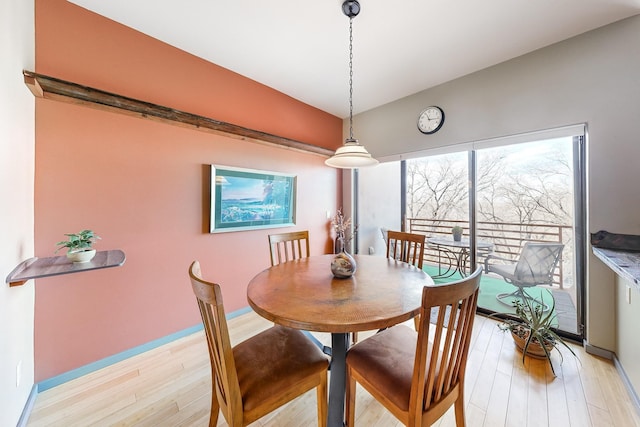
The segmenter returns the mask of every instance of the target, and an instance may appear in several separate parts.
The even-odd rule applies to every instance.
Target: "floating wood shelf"
[[[107,251],[98,251],[95,256],[91,261],[84,263],[73,263],[65,256],[41,258],[34,257],[22,262],[7,276],[6,281],[10,286],[20,286],[32,279],[73,273],[120,266],[124,264],[126,258],[124,252],[120,250],[109,250]]]
[[[169,124],[201,130],[245,140],[272,144],[305,152],[309,152],[322,155],[327,157],[333,155],[333,151],[326,148],[248,128],[155,104],[135,99],[66,81],[48,76],[24,70],[24,82],[36,97],[92,107],[99,109],[162,122]]]

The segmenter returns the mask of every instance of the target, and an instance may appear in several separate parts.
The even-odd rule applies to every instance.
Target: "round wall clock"
[[[419,131],[425,134],[432,134],[438,131],[442,126],[444,122],[445,115],[442,109],[436,106],[430,106],[423,110],[418,117],[417,124]]]

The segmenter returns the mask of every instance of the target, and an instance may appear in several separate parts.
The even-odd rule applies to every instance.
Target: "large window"
[[[582,125],[550,131],[464,145],[406,161],[404,178],[406,231],[425,233],[430,243],[425,262],[425,270],[439,282],[454,280],[469,272],[474,265],[488,266],[482,281],[479,308],[491,312],[513,312],[513,302],[520,298],[535,298],[547,308],[555,310],[559,330],[579,337],[582,333],[584,250],[584,150],[585,134]],[[454,242],[451,229],[455,226],[463,227],[462,242]],[[530,269],[527,280],[514,280],[513,273],[520,276],[525,265]],[[535,249],[536,255],[529,254]],[[532,256],[538,257],[534,263]]]

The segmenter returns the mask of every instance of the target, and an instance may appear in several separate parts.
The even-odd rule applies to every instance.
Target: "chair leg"
[[[345,427],[355,427],[355,408],[356,386],[356,381],[352,376],[348,367],[347,368],[347,376],[345,384],[345,388],[346,396],[345,402],[346,422]]]
[[[543,307],[543,312],[549,310],[550,308],[547,304],[546,305],[542,299],[540,299],[536,298],[530,295],[526,292],[524,288],[519,288],[521,294],[523,299],[528,299]]]
[[[499,302],[509,306],[513,306],[513,301],[517,299],[521,299],[521,298],[517,288],[515,291],[508,293],[501,293],[496,295],[496,298]]]
[[[209,427],[216,427],[219,415],[219,402],[218,402],[215,389],[213,389],[212,392],[212,397],[210,415]]]
[[[510,293],[501,293],[496,295],[496,299],[500,302],[509,306],[513,306],[513,300],[518,299],[524,302],[526,298],[527,299],[533,301],[543,307],[543,311],[548,311],[550,307],[541,300],[534,297],[525,292],[523,288],[517,286],[516,290]],[[510,299],[505,301],[508,297]]]
[[[328,405],[327,401],[328,397],[327,374],[328,373],[324,372],[320,383],[317,387],[317,401],[318,423],[318,427],[325,427],[327,424],[327,417]]]
[[[466,426],[464,406],[464,401],[462,393],[454,403],[455,418],[456,422],[456,427],[464,427]]]

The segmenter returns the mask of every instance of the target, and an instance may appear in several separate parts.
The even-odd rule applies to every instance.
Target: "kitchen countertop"
[[[593,253],[597,257],[618,274],[622,277],[633,283],[638,291],[640,291],[640,252],[633,252],[592,247]]]

